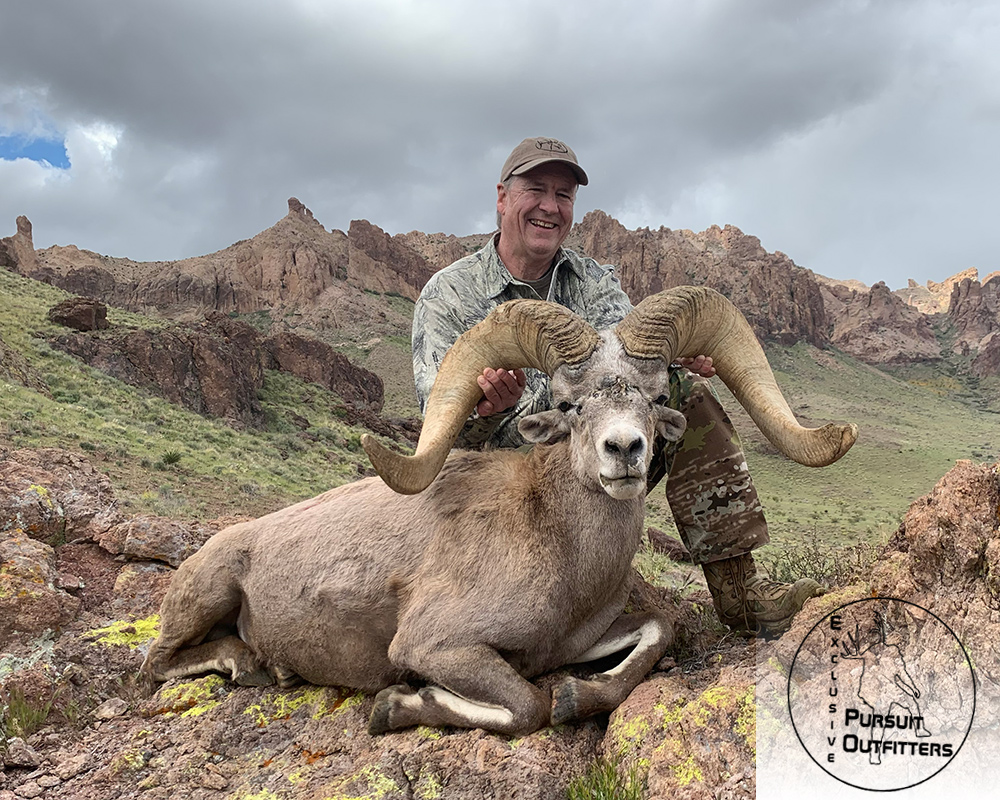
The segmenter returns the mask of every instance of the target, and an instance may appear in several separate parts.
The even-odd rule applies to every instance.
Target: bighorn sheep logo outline
[[[932,612],[913,603],[895,598],[869,598],[848,603],[830,612],[812,627],[795,654],[787,679],[788,707],[795,735],[812,760],[833,778],[855,788],[873,791],[893,791],[919,785],[944,769],[961,749],[971,729],[976,700],[976,679],[969,655],[951,628]]]

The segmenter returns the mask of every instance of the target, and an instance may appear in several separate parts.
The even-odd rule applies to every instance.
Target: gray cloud
[[[692,228],[731,223],[821,274],[904,285],[907,277],[938,280],[972,265],[984,272],[1000,267],[984,241],[996,208],[991,176],[998,174],[1000,11],[988,2],[800,2],[785,0],[634,3],[618,6],[586,0],[569,7],[532,2],[332,3],[192,2],[61,2],[18,4],[5,12],[5,46],[0,49],[0,132],[64,133],[73,167],[65,174],[25,162],[0,162],[0,233],[21,212],[33,219],[38,246],[59,243],[143,259],[177,258],[216,250],[273,224],[290,194],[300,197],[326,226],[345,229],[353,218],[366,218],[390,231],[478,232],[491,226],[498,168],[513,145],[526,135],[556,135],[573,145],[593,180],[578,196],[577,216],[598,206],[633,226]]]

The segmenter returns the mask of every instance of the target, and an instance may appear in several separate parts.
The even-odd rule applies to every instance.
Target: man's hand
[[[483,417],[490,416],[496,413],[504,411],[514,406],[523,393],[526,383],[526,375],[522,369],[511,370],[487,368],[477,379],[479,386],[483,391],[484,397],[476,406],[477,413]]]
[[[713,360],[710,356],[699,355],[693,358],[679,358],[674,361],[690,371],[703,377],[708,378],[715,376],[716,371],[713,365]]]

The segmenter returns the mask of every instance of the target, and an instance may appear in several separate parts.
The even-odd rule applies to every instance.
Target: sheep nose
[[[644,455],[646,445],[645,437],[634,432],[619,431],[608,436],[604,441],[603,445],[606,453],[611,456],[625,458],[628,464],[638,460]]]

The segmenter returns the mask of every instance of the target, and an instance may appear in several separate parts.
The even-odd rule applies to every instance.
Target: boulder
[[[966,278],[957,283],[953,287],[947,314],[956,335],[956,351],[978,350],[986,337],[1000,330],[1000,276],[989,279],[982,284],[977,280]]]
[[[85,458],[72,452],[54,448],[44,448],[36,450],[25,449],[0,453],[4,457],[0,461],[0,530],[18,529],[35,539],[55,545],[81,538],[92,538],[122,519],[110,480]]]
[[[14,527],[0,530],[0,651],[13,651],[15,643],[26,643],[46,631],[58,630],[76,617],[80,604],[78,600],[55,586],[57,575],[53,548],[28,536],[24,530]]]
[[[195,553],[219,528],[196,522],[184,523],[150,515],[137,515],[106,530],[97,540],[101,547],[113,554],[120,555],[135,561],[160,561],[176,568],[187,558]]]
[[[51,322],[80,331],[104,330],[110,326],[107,320],[107,306],[99,300],[88,297],[73,297],[59,303],[48,311],[47,317]]]

